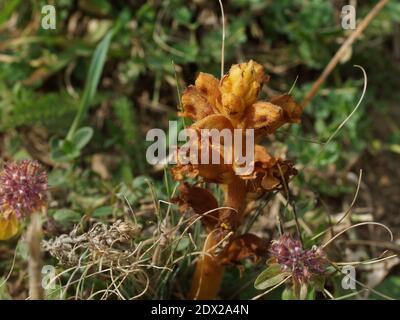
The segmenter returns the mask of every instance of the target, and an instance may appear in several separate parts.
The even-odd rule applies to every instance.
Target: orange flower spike
[[[235,233],[243,222],[246,215],[245,211],[246,199],[254,195],[281,189],[296,172],[292,162],[270,156],[264,147],[255,145],[254,171],[246,176],[237,176],[234,169],[238,164],[232,159],[227,163],[224,158],[232,146],[224,141],[215,142],[211,138],[200,135],[200,129],[214,129],[219,131],[227,129],[231,132],[235,129],[254,129],[256,138],[260,138],[268,134],[274,133],[278,128],[286,123],[299,123],[302,109],[289,94],[277,96],[269,102],[256,100],[263,85],[268,79],[261,65],[251,60],[249,62],[233,65],[221,81],[206,73],[200,73],[193,86],[188,87],[182,97],[183,111],[180,115],[192,118],[195,122],[190,126],[198,133],[198,138],[191,142],[197,151],[197,159],[200,159],[202,149],[209,148],[209,158],[215,151],[220,160],[220,164],[203,164],[189,160],[189,164],[178,164],[172,171],[175,180],[181,180],[185,177],[201,177],[203,181],[217,183],[221,185],[225,197],[224,206],[231,209],[220,209],[211,216],[202,218],[208,233],[203,249],[204,254],[197,262],[192,284],[191,297],[197,299],[212,299],[217,295],[223,274],[224,264],[236,262],[245,258],[263,255],[264,251],[260,250],[264,243],[249,235],[242,238],[232,235],[226,240],[229,244],[222,245],[225,256],[215,248],[216,244],[231,232]],[[205,210],[201,201],[206,200],[212,207],[216,206],[214,198],[200,188],[187,193],[181,189],[181,203],[192,207],[198,215]],[[243,143],[241,148],[246,149]]]
[[[200,72],[200,73],[196,79],[195,83],[195,87],[201,92],[205,95],[210,105],[216,107],[221,101],[221,93],[219,87],[219,80],[214,77],[213,75],[206,73]],[[218,111],[217,109],[214,111]]]
[[[186,178],[196,178],[199,174],[197,166],[190,164],[179,164],[178,162],[178,164],[171,168],[171,170],[172,178],[176,181],[181,181],[185,179]]]
[[[191,207],[196,215],[204,215],[202,221],[203,225],[206,229],[209,232],[217,226],[218,222],[218,210],[214,210],[219,207],[217,200],[209,190],[199,187],[195,186],[191,186],[186,183],[184,183],[179,186],[180,195],[172,199],[172,201],[178,204],[181,211],[183,212],[187,211],[188,207]]]
[[[252,258],[255,262],[261,257],[266,257],[268,250],[268,244],[266,240],[252,234],[248,233],[246,234],[240,235],[233,238],[229,244],[222,253],[220,258],[222,263],[224,264],[239,263],[245,259]]]
[[[179,113],[180,116],[187,117],[197,121],[204,118],[209,115],[213,114],[214,112],[212,105],[211,105],[204,94],[194,86],[189,86],[184,92],[182,96],[182,100],[183,112]]]
[[[239,120],[242,116],[246,108],[256,102],[259,93],[266,78],[262,66],[252,60],[248,61],[250,62],[233,65],[227,75],[223,78],[221,83],[222,103],[222,109],[225,114],[235,120]]]
[[[281,180],[275,177],[271,174],[270,173],[266,173],[261,182],[261,185],[264,190],[271,191],[275,189],[281,184]]]
[[[263,167],[269,167],[273,166],[276,162],[275,158],[274,158],[269,154],[268,153],[265,147],[260,145],[255,145],[255,155],[254,160],[256,164],[260,164]]]
[[[263,129],[263,132],[268,133],[272,133],[284,123],[284,116],[283,109],[278,106],[268,102],[259,101],[253,104],[246,110],[245,117],[240,125],[244,128]]]
[[[195,86],[189,86],[183,94],[182,98],[183,112],[179,115],[186,117],[192,118],[194,120],[201,120],[207,116],[218,112],[217,104],[220,104],[221,96],[219,88],[219,81],[213,76],[209,74],[201,72],[197,78],[195,82]]]
[[[232,180],[235,175],[233,170],[231,164],[227,163],[229,160],[224,158],[224,147],[219,148],[210,144],[208,146],[209,149],[208,152],[210,159],[214,158],[219,159],[219,163],[214,164],[210,163],[204,164],[200,163],[196,165],[199,175],[204,178],[205,181],[209,182],[213,182],[221,184],[227,184]],[[202,160],[201,159],[203,149],[207,147],[202,145],[198,150],[198,159]]]
[[[243,180],[252,184],[255,182],[251,181],[256,179],[265,173],[266,169],[273,167],[276,163],[276,159],[269,155],[265,147],[256,144],[254,147],[254,169],[252,173],[248,175],[244,175],[240,177]],[[236,164],[233,165],[236,166]]]
[[[224,129],[228,129],[232,131],[233,131],[234,128],[231,122],[228,118],[223,115],[219,114],[212,114],[194,123],[191,127],[191,128],[198,129],[215,129],[221,131]]]
[[[290,123],[300,123],[301,121],[301,117],[303,110],[300,104],[297,103],[291,95],[287,94],[283,94],[272,98],[270,103],[272,103],[279,106],[283,109],[284,118],[285,122]]]
[[[267,170],[261,183],[263,189],[269,191],[283,187],[289,183],[290,177],[297,174],[297,170],[293,167],[293,163],[288,160],[277,159],[276,164],[272,167]]]

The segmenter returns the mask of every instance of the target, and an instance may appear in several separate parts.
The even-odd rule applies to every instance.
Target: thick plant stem
[[[190,295],[191,299],[197,300],[201,300],[214,299],[218,293],[222,280],[224,272],[224,268],[219,262],[217,257],[213,254],[213,248],[218,242],[215,236],[215,233],[210,233],[207,237],[203,247],[203,252],[205,253],[199,260],[196,265],[196,267],[192,282],[192,287]]]
[[[41,244],[42,237],[41,218],[39,213],[35,213],[31,216],[31,220],[27,232],[27,238],[26,238],[28,250],[29,258],[28,262],[29,284],[29,294],[31,300],[41,300],[44,298],[44,294],[42,284],[41,270],[43,265],[42,261]]]
[[[192,282],[190,297],[195,300],[206,300],[215,299],[219,291],[224,273],[224,267],[219,260],[218,256],[214,255],[215,247],[221,239],[217,238],[217,232],[212,231],[208,235],[203,247],[203,256],[198,260]],[[226,186],[225,195],[225,206],[232,208],[237,211],[231,211],[231,214],[238,216],[237,222],[242,223],[241,215],[243,210],[245,194],[246,194],[245,183],[240,178],[236,177],[237,178]]]

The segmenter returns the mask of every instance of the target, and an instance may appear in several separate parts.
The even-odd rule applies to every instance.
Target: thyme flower
[[[13,214],[19,219],[27,216],[40,209],[46,205],[47,199],[46,193],[48,189],[48,181],[47,174],[43,167],[37,161],[27,160],[22,160],[24,161],[7,163],[0,175],[0,203],[1,213],[4,219]]]
[[[277,240],[273,241],[270,250],[271,255],[273,260],[281,266],[282,271],[291,273],[292,277],[295,282],[307,283],[314,276],[322,275],[326,272],[327,261],[324,253],[321,248],[314,246],[310,249],[304,249],[299,240],[295,240],[289,234],[284,234]]]

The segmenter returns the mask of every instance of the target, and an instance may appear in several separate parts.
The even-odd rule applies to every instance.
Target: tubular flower
[[[17,233],[19,228],[19,220],[45,207],[47,202],[46,192],[48,188],[47,175],[45,171],[37,161],[24,160],[20,162],[7,163],[0,175],[0,239],[8,239]]]

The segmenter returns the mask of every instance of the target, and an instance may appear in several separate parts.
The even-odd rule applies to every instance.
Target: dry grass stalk
[[[29,284],[29,294],[31,300],[42,300],[44,297],[44,291],[42,285],[42,279],[41,272],[43,264],[42,257],[41,244],[42,238],[41,217],[39,213],[34,213],[31,217],[30,223],[28,227],[26,240],[27,242],[29,258],[28,262]]]
[[[369,24],[386,4],[390,1],[388,0],[380,0],[364,19],[360,23],[355,31],[348,37],[325,68],[322,73],[319,77],[315,82],[310,90],[305,97],[301,104],[304,109],[315,95],[319,89],[333,70],[355,41],[361,36],[363,32]]]

